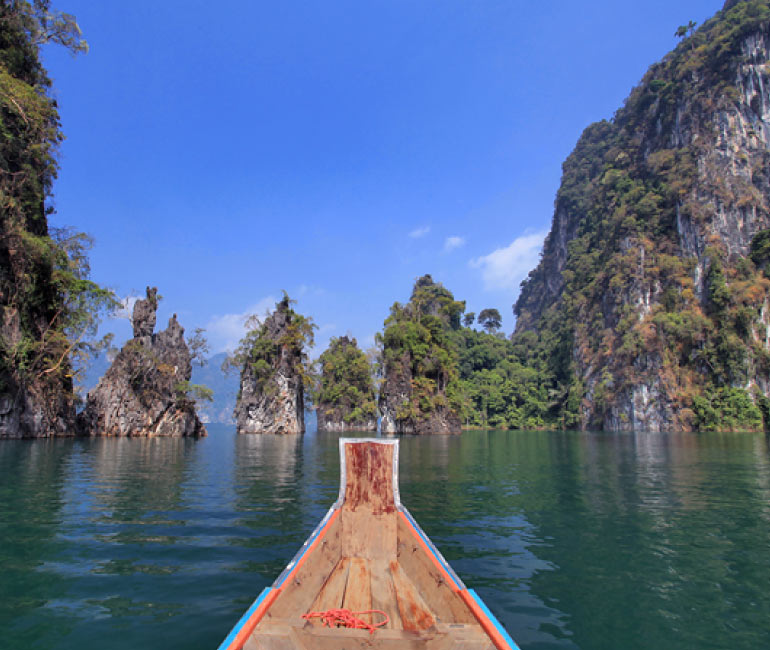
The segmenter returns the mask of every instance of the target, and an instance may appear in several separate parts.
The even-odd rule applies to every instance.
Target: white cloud
[[[430,232],[430,228],[431,227],[427,226],[417,228],[409,233],[409,237],[415,239],[420,238],[426,235]]]
[[[450,252],[453,250],[463,246],[465,244],[465,240],[463,237],[455,236],[451,236],[446,238],[444,245],[444,252]]]
[[[212,354],[226,351],[230,352],[235,349],[246,331],[246,321],[252,315],[256,315],[261,318],[268,312],[274,309],[277,301],[272,295],[263,298],[243,312],[226,314],[212,317],[205,326],[206,334]]]
[[[485,290],[495,290],[518,291],[520,283],[539,262],[539,256],[547,231],[541,231],[536,233],[519,236],[507,247],[497,249],[487,255],[472,259],[469,263],[471,267],[481,269]]]
[[[119,301],[120,305],[116,310],[114,314],[114,318],[122,318],[129,319],[132,317],[134,305],[139,298],[136,296],[126,296]]]

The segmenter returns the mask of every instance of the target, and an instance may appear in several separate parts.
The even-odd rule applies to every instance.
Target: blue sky
[[[61,50],[46,48],[45,61],[53,79],[64,131],[52,224],[84,230],[96,239],[91,256],[93,278],[124,296],[143,294],[145,285],[157,285],[162,296],[159,324],[175,312],[185,328],[206,327],[214,353],[234,344],[246,314],[265,311],[285,289],[316,322],[319,354],[329,337],[350,333],[369,346],[395,300],[407,301],[415,278],[429,272],[476,312],[489,306],[499,308],[508,334],[515,324],[511,309],[521,280],[536,263],[543,238],[549,228],[563,161],[588,123],[611,117],[649,66],[676,45],[675,28],[691,19],[701,23],[722,7],[722,0],[648,0],[644,2],[539,3],[508,0],[335,0],[294,2],[165,0],[57,0],[56,8],[75,15],[92,50],[75,58]],[[124,339],[130,331],[125,320],[105,324]]]

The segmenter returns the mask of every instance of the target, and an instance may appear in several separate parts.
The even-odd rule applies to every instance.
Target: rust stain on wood
[[[420,632],[427,630],[435,625],[435,618],[413,584],[400,568],[399,562],[391,562],[390,567],[398,603],[403,629],[407,631]]]
[[[361,506],[369,506],[372,510],[372,514],[377,515],[396,512],[393,494],[393,446],[368,442],[366,443],[348,443],[345,447],[346,477],[347,477],[344,508],[354,511]]]

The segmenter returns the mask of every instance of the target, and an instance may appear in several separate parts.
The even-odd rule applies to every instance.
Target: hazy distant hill
[[[194,365],[191,383],[196,384],[202,384],[214,391],[213,402],[202,402],[198,404],[198,412],[203,422],[234,424],[233,414],[238,388],[239,379],[237,370],[226,374],[221,369],[222,364],[226,357],[225,352],[212,356],[204,367]]]

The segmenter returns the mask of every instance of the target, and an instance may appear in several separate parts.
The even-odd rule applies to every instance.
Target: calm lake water
[[[405,504],[469,587],[474,587],[524,650],[552,648],[699,648],[770,648],[770,447],[765,436],[729,434],[595,434],[491,431],[464,433],[461,437],[401,438],[401,495]],[[210,426],[210,437],[202,440],[136,439],[0,441],[0,646],[4,649],[215,649],[256,595],[273,581],[338,495],[338,436],[310,433],[303,437],[237,436],[232,427]]]

